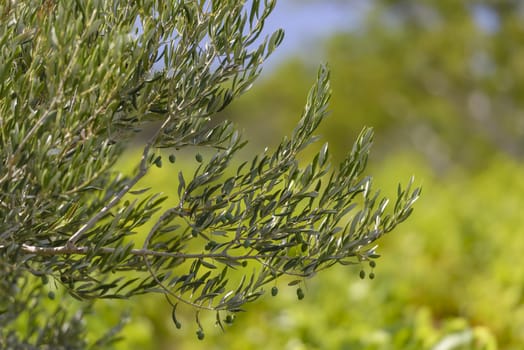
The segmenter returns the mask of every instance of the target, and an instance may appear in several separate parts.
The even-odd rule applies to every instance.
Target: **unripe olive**
[[[195,333],[197,334],[197,338],[200,340],[203,340],[205,336],[204,332],[200,329]]]
[[[366,274],[364,270],[361,270],[359,274],[360,278],[363,279],[365,278]]]
[[[216,246],[216,242],[212,241],[209,241],[206,245],[204,249],[206,250],[210,250],[212,249]]]
[[[374,279],[375,277],[375,275],[372,271],[369,275],[370,280],[371,279]]]
[[[373,268],[376,266],[375,260],[374,262],[373,260],[369,262],[369,266]]]
[[[276,296],[278,293],[278,288],[275,286],[271,288],[271,294],[272,296]]]
[[[300,288],[298,288],[296,292],[297,294],[298,299],[301,300],[304,298],[304,294],[302,289]]]
[[[174,154],[170,154],[172,155],[169,155],[169,160],[171,163],[175,163],[176,159],[176,156]]]

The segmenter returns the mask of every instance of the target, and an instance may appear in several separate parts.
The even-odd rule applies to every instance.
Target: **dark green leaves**
[[[397,203],[391,214],[386,214],[388,200],[372,190],[372,178],[363,174],[373,137],[371,129],[367,128],[362,131],[349,155],[335,170],[331,170],[328,159],[328,145],[324,144],[310,162],[300,167],[297,159],[301,151],[315,140],[314,131],[326,114],[326,104],[329,98],[328,71],[321,66],[316,84],[311,89],[303,116],[290,139],[285,138],[273,153],[267,150],[240,164],[235,170],[231,169],[234,157],[243,144],[236,133],[230,133],[222,149],[206,159],[197,153],[195,157],[199,165],[187,184],[183,173],[179,172],[179,207],[188,208],[187,224],[191,229],[186,239],[192,239],[203,251],[184,248],[179,254],[188,259],[189,273],[172,280],[166,288],[197,307],[236,312],[246,303],[256,299],[262,292],[261,287],[283,275],[298,276],[289,285],[299,285],[303,280],[334,264],[352,265],[377,257],[373,243],[396,226],[408,213],[419,191],[400,190]],[[242,279],[239,283],[228,279],[227,269],[241,270]],[[262,264],[263,268],[253,273],[250,267],[253,263]],[[297,288],[297,299],[305,298],[302,288]],[[279,290],[273,286],[270,293],[275,296]],[[156,236],[149,244],[157,244]]]
[[[372,178],[363,174],[374,135],[369,127],[363,130],[345,160],[335,170],[331,170],[327,143],[305,164],[301,152],[318,139],[314,132],[327,114],[330,95],[329,70],[321,66],[297,127],[272,150],[268,149],[241,163],[236,160],[245,144],[232,122],[217,120],[216,114],[253,85],[264,59],[284,40],[282,29],[261,40],[264,22],[277,2],[253,0],[248,7],[243,1],[85,2],[53,2],[35,9],[22,0],[4,14],[7,20],[0,21],[0,115],[0,147],[4,155],[0,169],[0,254],[17,278],[31,272],[46,281],[52,278],[76,299],[124,298],[143,293],[164,293],[173,309],[172,321],[179,328],[174,300],[200,310],[215,310],[217,325],[231,323],[234,315],[263,294],[264,286],[282,276],[294,276],[291,287],[336,263],[355,264],[377,257],[373,243],[410,215],[420,189],[400,188],[392,212],[386,213],[388,201],[372,189]],[[116,170],[115,164],[122,155],[126,139],[150,124],[140,159],[132,161],[136,168],[126,176]],[[162,196],[154,185],[146,186],[142,183],[151,170],[170,172],[171,185]],[[185,159],[184,149],[194,152],[195,169],[188,173],[178,159]],[[204,339],[204,331],[196,312],[197,338]],[[52,299],[59,295],[39,288],[38,293]],[[158,148],[169,148],[168,164]],[[296,289],[298,299],[305,298],[302,287]],[[277,295],[277,286],[270,293]]]

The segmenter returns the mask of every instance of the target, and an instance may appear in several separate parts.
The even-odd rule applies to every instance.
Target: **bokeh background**
[[[133,321],[123,329],[120,349],[467,349],[524,349],[524,341],[524,89],[524,2],[519,0],[482,1],[432,0],[308,0],[280,0],[265,30],[283,28],[287,35],[280,49],[268,60],[258,84],[219,116],[234,120],[249,140],[250,153],[276,145],[280,138],[290,133],[299,117],[320,62],[327,62],[331,70],[333,92],[330,116],[317,132],[329,143],[333,164],[341,160],[364,125],[372,126],[376,133],[368,170],[385,194],[395,194],[397,184],[414,175],[424,191],[411,218],[380,242],[376,279],[358,279],[359,267],[336,267],[305,283],[305,299],[298,301],[294,289],[279,281],[280,293],[275,298],[267,295],[248,307],[224,333],[214,326],[214,315],[202,316],[207,335],[204,341],[196,340],[193,312],[181,309],[182,330],[176,330],[171,320],[171,311],[163,298],[150,296],[98,304],[88,324],[92,329],[101,331],[127,311]],[[168,193],[174,193],[173,175],[180,169],[166,167],[156,170],[147,181]],[[195,160],[183,160],[176,165],[191,168]]]

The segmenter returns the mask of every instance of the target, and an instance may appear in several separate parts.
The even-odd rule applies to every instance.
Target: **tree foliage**
[[[232,315],[263,294],[265,284],[287,274],[297,277],[292,286],[334,264],[356,264],[378,258],[374,242],[409,216],[420,189],[400,186],[392,210],[386,212],[388,201],[372,188],[372,178],[364,174],[373,133],[365,128],[346,157],[335,170],[330,168],[328,147],[326,143],[305,166],[297,160],[302,151],[317,139],[313,133],[326,115],[330,93],[329,72],[321,66],[298,125],[273,151],[267,149],[246,162],[235,161],[245,142],[233,124],[213,117],[250,87],[260,71],[262,62],[283,40],[282,30],[261,39],[264,21],[275,6],[275,1],[253,1],[248,5],[238,1],[142,1],[131,4],[115,1],[6,1],[0,8],[0,59],[0,143],[3,155],[0,173],[0,266],[5,276],[1,285],[0,345],[7,347],[19,346],[84,347],[82,313],[71,316],[63,306],[56,311],[54,324],[41,328],[42,317],[51,315],[41,304],[42,298],[56,296],[44,287],[52,283],[79,300],[91,301],[106,298],[126,298],[143,293],[162,293],[172,307],[174,325],[181,327],[175,311],[179,302],[196,308],[197,337],[205,337],[199,319],[199,310],[214,310],[218,326],[232,321]],[[192,174],[176,169],[171,192],[165,195],[140,184],[153,167],[177,167],[177,155],[187,149],[195,152],[198,169]],[[132,134],[149,125],[154,125],[133,173],[125,176],[114,168]],[[242,280],[230,279],[230,270],[242,270]],[[94,346],[112,340],[112,330]],[[212,150],[209,157],[200,155],[203,148]],[[159,149],[168,149],[169,156],[163,156]],[[297,287],[298,298],[303,297],[301,286]],[[175,205],[166,205],[168,196]]]

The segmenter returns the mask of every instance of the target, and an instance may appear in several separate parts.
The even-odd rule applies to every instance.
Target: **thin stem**
[[[129,252],[130,255],[146,257],[163,257],[183,259],[217,259],[219,262],[221,259],[240,260],[256,260],[268,267],[271,267],[260,259],[266,259],[272,256],[261,254],[230,255],[225,253],[188,253],[157,251],[143,248],[141,249],[131,249]],[[86,255],[93,252],[92,247],[80,246],[75,246],[71,247],[66,244],[61,246],[53,247],[43,247],[26,244],[21,244],[21,252],[43,256],[70,255]],[[95,255],[101,255],[114,254],[119,248],[102,247],[97,250]],[[323,258],[323,260],[339,260],[349,257],[346,255],[334,255]],[[289,260],[294,259],[297,257],[283,256],[277,258],[284,260]],[[6,249],[8,245],[0,245],[0,249]],[[290,274],[290,271],[280,271],[286,274]]]

